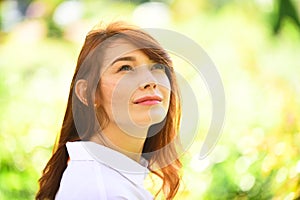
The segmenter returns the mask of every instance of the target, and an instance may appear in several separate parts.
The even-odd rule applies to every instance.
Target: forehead
[[[144,54],[141,50],[141,49],[135,46],[129,42],[123,39],[118,39],[109,44],[105,50],[103,60],[103,67],[105,67],[109,65],[115,60],[120,57],[133,54]],[[145,56],[147,57],[146,54]]]

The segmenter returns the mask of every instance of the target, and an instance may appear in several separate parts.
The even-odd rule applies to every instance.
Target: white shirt
[[[94,200],[98,199],[109,200],[119,199],[142,200],[153,199],[153,196],[144,188],[143,183],[145,177],[149,172],[146,166],[149,163],[143,158],[141,158],[141,163],[138,163],[126,156],[118,152],[104,146],[92,142],[84,141],[78,142],[69,142],[66,144],[70,159],[67,167],[63,174],[60,184],[60,187],[55,198],[57,200]]]

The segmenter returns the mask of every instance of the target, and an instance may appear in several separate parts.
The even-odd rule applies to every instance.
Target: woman
[[[182,166],[178,158],[177,145],[178,137],[177,133],[180,121],[180,103],[176,80],[171,61],[165,50],[148,34],[135,27],[119,22],[109,24],[106,28],[99,28],[91,31],[87,36],[79,56],[74,76],[71,84],[67,107],[59,139],[55,144],[52,157],[47,164],[39,181],[40,188],[35,199],[153,199],[152,195],[142,187],[144,177],[149,171],[159,176],[162,180],[161,190],[157,194],[162,191],[166,199],[172,199],[177,192],[180,184],[179,170]]]

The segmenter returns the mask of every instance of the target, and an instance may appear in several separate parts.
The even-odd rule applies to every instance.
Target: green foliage
[[[191,1],[190,5],[185,0],[170,2],[171,14],[175,20],[171,24],[178,31],[190,37],[203,46],[217,66],[223,79],[227,100],[227,112],[223,134],[213,153],[203,160],[194,159],[201,149],[196,145],[201,144],[205,130],[201,129],[199,134],[190,150],[183,159],[184,169],[183,185],[176,199],[292,199],[300,196],[300,144],[300,94],[299,85],[300,63],[298,58],[300,53],[300,37],[299,30],[293,21],[283,21],[280,30],[276,36],[272,35],[272,27],[267,19],[270,13],[263,11],[262,6],[246,1],[216,1],[212,4],[207,1]],[[45,165],[49,158],[56,135],[59,131],[65,109],[69,87],[82,41],[90,28],[101,19],[111,21],[105,17],[114,12],[126,18],[131,15],[136,5],[123,1],[113,3],[106,1],[100,2],[86,1],[84,19],[63,28],[58,26],[50,17],[55,7],[60,1],[56,0],[51,7],[49,16],[39,19],[28,19],[18,24],[8,35],[0,34],[0,151],[0,199],[33,199],[38,187],[37,182]],[[218,8],[212,9],[216,3]]]
[[[291,0],[276,0],[277,6],[277,10],[274,11],[276,15],[275,17],[275,21],[273,27],[274,33],[278,33],[280,28],[281,28],[283,22],[286,18],[290,18],[295,24],[299,31],[300,29],[300,21],[298,13],[295,6]]]
[[[48,32],[47,36],[49,37],[60,38],[63,36],[63,31],[52,19],[48,19],[50,20],[47,20],[47,26]]]

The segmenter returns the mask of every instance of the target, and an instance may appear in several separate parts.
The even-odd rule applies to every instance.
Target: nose
[[[148,89],[146,88],[152,89],[150,88],[155,89],[157,85],[155,82],[151,81],[152,82],[148,81],[147,82],[140,84],[140,89]]]
[[[146,65],[138,68],[138,74],[140,82],[139,87],[139,88],[143,90],[144,89],[154,89],[156,88],[158,83],[156,78],[150,69],[148,65]]]
[[[144,72],[140,74],[141,81],[139,86],[141,90],[142,89],[155,89],[157,86],[157,81],[156,79],[150,71],[146,70],[144,70]]]

